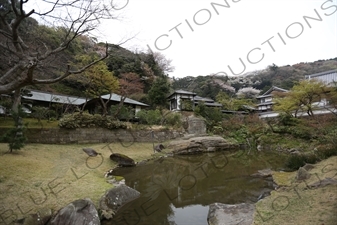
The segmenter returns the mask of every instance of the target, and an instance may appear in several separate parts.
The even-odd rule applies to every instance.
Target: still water
[[[126,184],[140,192],[141,196],[137,199],[125,205],[118,211],[113,220],[102,222],[106,225],[155,225],[159,224],[164,225],[207,225],[208,205],[216,202],[228,204],[247,203],[254,203],[263,195],[275,188],[274,184],[270,178],[253,177],[251,175],[257,172],[257,170],[268,168],[279,170],[283,164],[284,156],[268,153],[256,153],[248,155],[243,151],[233,154],[223,152],[209,153],[200,155],[168,157],[157,159],[136,167],[120,168],[115,171],[114,175],[122,176],[126,179]]]

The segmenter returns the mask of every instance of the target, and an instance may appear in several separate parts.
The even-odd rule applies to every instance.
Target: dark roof
[[[211,102],[204,102],[203,101],[204,105],[209,106],[213,106],[222,107],[222,104],[214,102],[210,103]],[[198,104],[198,102],[195,102],[195,104]]]
[[[271,96],[270,94],[274,91],[284,92],[288,92],[288,90],[274,86],[273,86],[263,94],[257,97],[258,98]]]
[[[180,90],[175,90],[173,93],[168,96],[169,99],[172,95],[177,94],[183,94],[196,96],[196,93],[183,90],[179,89]]]
[[[250,114],[248,112],[244,111],[237,111],[225,110],[221,110],[222,113],[231,114]]]
[[[263,102],[265,103],[260,103],[256,105],[258,106],[271,105],[275,104],[273,103],[275,102]]]
[[[214,100],[209,98],[202,97],[198,96],[196,96],[195,95],[194,100],[198,101],[213,102],[214,102]]]
[[[255,97],[257,98],[261,98],[272,97],[272,94],[268,94],[266,95],[262,95]]]

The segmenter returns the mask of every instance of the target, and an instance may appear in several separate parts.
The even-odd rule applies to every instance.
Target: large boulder
[[[253,222],[254,215],[255,209],[255,205],[253,204],[244,203],[232,205],[219,203],[214,203],[209,206],[209,210],[207,219],[209,225],[238,225],[236,224],[245,225],[251,225]]]
[[[99,205],[100,210],[101,214],[101,217],[105,219],[111,219],[113,216],[118,210],[121,207],[128,202],[132,201],[140,196],[140,192],[137,191],[131,188],[124,184],[122,184],[117,187],[111,189],[106,192],[101,198]]]
[[[134,160],[127,156],[119,153],[114,153],[110,155],[110,159],[118,164],[118,166],[125,167],[134,166],[136,165],[134,161]]]
[[[206,134],[206,124],[205,119],[193,116],[189,116],[187,119],[188,126],[187,128],[188,134],[198,135],[202,135]]]
[[[301,181],[301,180],[305,180],[309,178],[310,178],[311,174],[303,167],[300,167],[297,172],[296,176],[296,180]]]
[[[196,137],[185,140],[172,141],[167,147],[167,149],[172,151],[172,153],[177,155],[190,154],[194,154],[206,152],[210,152],[226,150],[238,148],[238,145],[229,142],[225,139],[219,136],[204,136],[202,137]]]
[[[50,225],[100,225],[100,221],[97,210],[96,209],[93,203],[90,199],[86,198],[87,199],[82,199],[76,200],[63,208],[57,212],[57,213],[51,220],[49,224]]]

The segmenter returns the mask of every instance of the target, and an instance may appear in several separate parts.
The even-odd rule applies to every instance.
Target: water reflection
[[[258,170],[272,167],[275,161],[271,162],[267,159],[273,157],[263,155],[238,157],[229,156],[222,152],[199,155],[162,158],[137,167],[127,168],[120,168],[113,174],[125,177],[127,185],[137,190],[141,193],[141,197],[134,201],[127,204],[119,210],[113,221],[105,222],[102,224],[124,224],[133,225],[162,224],[175,224],[179,225],[186,224],[202,225],[207,224],[206,218],[207,218],[208,207],[202,207],[217,202],[231,204],[247,202],[256,202],[262,193],[268,192],[274,188],[273,183],[270,179],[249,176]]]

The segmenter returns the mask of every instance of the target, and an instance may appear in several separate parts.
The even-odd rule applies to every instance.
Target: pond
[[[102,222],[106,225],[154,225],[159,224],[166,225],[207,225],[208,205],[218,202],[227,204],[248,203],[256,203],[258,199],[267,194],[275,188],[274,184],[271,178],[252,177],[251,175],[261,169],[270,168],[276,170],[281,170],[285,158],[281,155],[269,153],[256,153],[248,155],[242,150],[236,153],[218,152],[198,155],[165,157],[157,159],[136,167],[120,168],[115,170],[114,175],[122,176],[126,179],[126,184],[140,192],[141,196],[137,199],[125,205],[118,211],[113,220]]]

